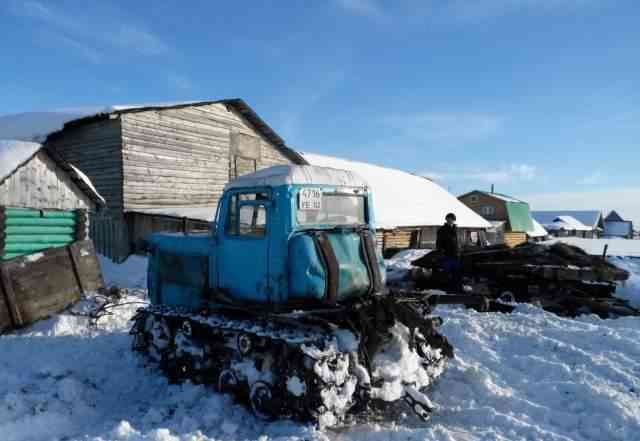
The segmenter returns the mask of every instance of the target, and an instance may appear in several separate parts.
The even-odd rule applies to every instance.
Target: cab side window
[[[267,214],[267,202],[269,198],[268,194],[263,192],[253,192],[249,193],[240,193],[231,195],[228,207],[227,221],[225,228],[226,234],[232,236],[239,236],[260,238],[266,236]]]

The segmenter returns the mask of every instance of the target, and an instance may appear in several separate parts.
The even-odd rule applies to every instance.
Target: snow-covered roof
[[[454,196],[434,182],[426,178],[395,169],[387,168],[366,163],[353,161],[316,154],[303,152],[302,156],[312,165],[328,167],[353,171],[364,178],[372,188],[374,209],[377,227],[385,229],[400,227],[427,226],[434,226],[443,224],[447,213],[452,212],[456,214],[458,226],[465,228],[491,228],[491,224],[461,202]]]
[[[533,230],[527,232],[528,236],[533,237],[545,237],[549,235],[548,233],[542,225],[534,219],[532,219],[533,226]]]
[[[314,184],[341,187],[368,187],[368,183],[356,173],[352,171],[328,167],[301,165],[280,165],[256,171],[257,172],[241,176],[228,183],[224,189],[247,187],[269,186],[271,187],[296,184],[305,185]]]
[[[0,140],[0,183],[1,183],[23,165],[36,155],[39,151],[43,150],[43,146],[39,143],[14,140]],[[81,171],[71,164],[62,160],[52,152],[44,149],[46,153],[62,170],[66,171],[74,182],[98,205],[105,205],[105,200],[99,193],[88,177]]]
[[[39,151],[43,147],[39,143],[14,140],[0,140],[0,182],[4,181],[11,174],[21,165],[25,163]]]
[[[602,213],[598,210],[533,210],[530,215],[542,225],[553,223],[555,219],[561,216],[570,216],[577,220],[584,225],[589,226],[594,230],[600,226],[602,219]]]
[[[475,193],[477,193],[498,199],[507,202],[522,203],[526,203],[526,202],[511,196],[504,194],[500,193],[483,191],[479,190],[474,190],[463,194],[459,196],[459,199]]]
[[[548,230],[564,230],[587,231],[591,231],[592,228],[583,224],[572,216],[562,215],[564,216],[559,216],[553,220],[554,221],[543,226]]]

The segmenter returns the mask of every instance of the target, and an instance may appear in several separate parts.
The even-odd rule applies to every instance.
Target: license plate
[[[313,188],[305,188],[300,191],[299,196],[298,202],[300,210],[321,210],[322,206],[322,193],[321,189]]]

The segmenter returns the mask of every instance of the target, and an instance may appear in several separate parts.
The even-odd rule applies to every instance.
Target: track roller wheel
[[[239,385],[239,381],[237,376],[233,371],[229,369],[224,369],[220,374],[218,378],[218,391],[221,393],[234,395],[236,392]]]
[[[244,356],[248,355],[252,351],[253,347],[253,340],[248,334],[242,333],[237,336],[237,348],[240,354]]]
[[[261,381],[256,381],[251,387],[250,395],[249,397],[252,410],[257,417],[265,421],[270,421],[275,419],[278,414],[278,408],[272,388],[269,384]]]

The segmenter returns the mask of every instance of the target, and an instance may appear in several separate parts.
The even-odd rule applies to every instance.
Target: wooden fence
[[[41,252],[0,262],[0,333],[10,329],[24,326],[59,312],[72,303],[80,299],[81,295],[105,287],[101,271],[92,242],[87,240],[75,242],[63,247],[50,248]]]
[[[90,218],[90,228],[89,236],[94,242],[96,251],[102,255],[117,263],[123,262],[132,253],[129,237],[127,224],[122,216],[104,214],[100,213],[91,213]]]

